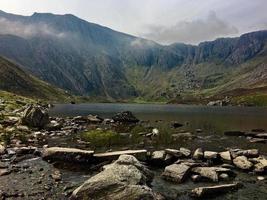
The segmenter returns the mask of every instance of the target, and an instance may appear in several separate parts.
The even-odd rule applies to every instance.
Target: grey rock
[[[204,153],[202,149],[201,148],[197,148],[199,149],[196,149],[193,155],[193,159],[200,160],[204,158]]]
[[[114,116],[112,118],[115,122],[128,123],[136,123],[140,121],[134,116],[132,112],[128,111],[123,111],[125,112],[118,113]]]
[[[240,156],[236,157],[233,161],[234,165],[239,168],[244,170],[248,170],[252,168],[253,167],[253,163],[250,162],[247,158],[248,157],[243,156]]]
[[[232,161],[231,155],[230,151],[226,151],[224,152],[220,152],[219,154],[223,161],[230,162]]]
[[[93,157],[94,151],[89,151],[72,148],[53,147],[49,147],[51,148],[44,148],[42,154],[42,158],[45,160],[56,160],[74,162],[87,162],[91,161]]]
[[[232,174],[232,171],[230,169],[219,167],[193,167],[191,171],[197,174],[201,175],[201,177],[206,178],[214,182],[218,182],[219,178],[219,175],[223,173]]]
[[[134,157],[130,155],[121,155],[117,161],[112,164],[104,166],[104,170],[98,174],[92,177],[75,190],[72,194],[71,199],[88,200],[103,200],[110,199],[114,200],[131,199],[136,200],[143,199],[154,200],[158,199],[156,194],[146,185],[151,181],[153,176],[151,172],[144,166]]]
[[[198,198],[209,197],[215,195],[217,196],[219,192],[220,193],[223,194],[230,191],[238,189],[240,186],[239,184],[235,183],[231,184],[228,184],[212,186],[204,187],[200,187],[196,188],[191,191],[191,195]]]
[[[46,126],[49,122],[49,116],[47,112],[48,111],[46,111],[40,107],[34,106],[29,106],[24,112],[22,118],[21,118],[23,126],[24,125],[26,125],[31,127],[42,128]]]
[[[174,164],[167,166],[162,174],[162,177],[167,180],[169,180],[173,182],[180,183],[184,182],[187,177],[188,177],[190,170],[191,167],[184,164]]]

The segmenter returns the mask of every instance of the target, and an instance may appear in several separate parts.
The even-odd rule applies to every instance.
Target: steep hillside
[[[31,16],[21,16],[0,12],[0,23],[3,27],[0,31],[0,54],[14,60],[37,77],[58,87],[69,91],[74,94],[104,98],[110,100],[126,100],[133,99],[165,101],[191,96],[195,98],[217,97],[225,95],[232,90],[265,86],[264,78],[258,76],[265,77],[267,31],[248,33],[236,38],[221,38],[214,41],[200,43],[196,46],[178,43],[167,46],[160,45],[154,42],[115,31],[99,25],[87,22],[72,15],[56,15],[48,13],[36,13]],[[12,30],[8,29],[13,26]]]
[[[2,57],[0,57],[0,90],[11,92],[15,94],[33,98],[40,99],[60,101],[65,101],[72,97],[71,96],[63,91],[64,90],[57,89],[54,87],[42,81],[41,81],[25,72],[17,65]]]

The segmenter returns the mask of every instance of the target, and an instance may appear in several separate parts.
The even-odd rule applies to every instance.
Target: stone
[[[229,136],[244,136],[245,134],[245,132],[239,131],[226,131],[225,130],[224,135]]]
[[[132,112],[128,111],[124,111],[124,112],[117,113],[116,115],[111,118],[116,122],[127,123],[136,123],[140,121],[134,116]]]
[[[229,175],[225,173],[223,173],[219,175],[219,179],[224,180],[224,181],[229,180]]]
[[[88,115],[87,118],[89,123],[99,123],[103,122],[104,119],[101,118],[96,115]]]
[[[50,122],[50,123],[46,125],[45,129],[50,131],[54,131],[61,130],[61,129],[63,126],[63,124],[58,122],[54,120],[53,120],[51,121]]]
[[[151,160],[153,163],[157,163],[160,164],[164,163],[165,157],[166,157],[166,153],[163,149],[162,151],[154,151],[151,156]]]
[[[24,132],[30,132],[29,128],[26,126],[24,126],[20,125],[16,127],[17,129],[18,130]]]
[[[96,158],[100,160],[114,160],[118,159],[121,155],[132,155],[136,157],[136,158],[140,160],[145,161],[147,160],[147,150],[127,150],[123,151],[116,151],[112,152],[100,153],[94,154],[94,158]]]
[[[173,128],[178,128],[183,126],[183,124],[176,122],[172,122],[171,125]]]
[[[243,155],[249,158],[255,158],[259,156],[259,152],[258,149],[248,149],[250,150],[245,150],[243,153]]]
[[[2,155],[6,153],[6,149],[5,146],[4,146],[0,144],[0,155]]]
[[[219,192],[220,193],[225,194],[223,193],[229,192],[235,190],[237,190],[240,186],[240,184],[236,183],[232,183],[234,184],[228,184],[212,186],[203,187],[199,187],[192,190],[191,193],[192,196],[198,198],[202,198],[206,197],[217,196]]]
[[[59,170],[55,170],[51,175],[52,178],[57,182],[61,180],[62,178],[61,174]]]
[[[261,176],[259,176],[258,175],[257,180],[261,181],[265,180],[265,177]]]
[[[89,162],[91,161],[93,157],[94,151],[89,151],[72,148],[53,147],[49,147],[51,148],[44,148],[42,154],[42,158],[45,160],[55,160],[73,162]]]
[[[226,151],[224,152],[220,152],[219,154],[223,161],[230,162],[232,161],[231,155],[230,151]]]
[[[194,182],[199,182],[201,180],[201,176],[199,175],[195,175],[197,174],[191,176],[191,180]]]
[[[167,166],[162,174],[162,177],[167,180],[178,183],[181,183],[185,181],[185,180],[188,176],[190,171],[190,167],[184,164],[173,164],[168,166]]]
[[[218,157],[218,153],[217,152],[209,151],[205,151],[204,154],[204,158],[207,159],[212,160],[213,159],[217,159]]]
[[[188,149],[182,147],[181,146],[180,151],[182,154],[183,155],[185,156],[183,157],[189,157],[191,155],[191,151]]]
[[[181,147],[179,150],[175,149],[165,149],[165,152],[168,154],[172,155],[177,158],[189,157],[191,155],[191,151],[188,149]]]
[[[257,138],[253,138],[248,140],[250,141],[248,142],[255,143],[267,143],[267,139]]]
[[[199,160],[203,159],[204,155],[204,153],[202,149],[201,148],[197,148],[199,149],[196,149],[193,155],[193,159]]]
[[[23,125],[26,125],[31,127],[40,128],[44,128],[49,122],[49,116],[47,112],[48,111],[46,111],[40,107],[30,105],[24,112],[21,119]]]
[[[195,173],[200,175],[201,177],[206,178],[214,182],[218,182],[219,178],[219,175],[222,173],[232,174],[232,171],[230,169],[219,167],[195,167],[190,170]]]
[[[256,137],[258,138],[267,139],[267,133],[259,133],[261,134],[257,134]]]
[[[12,172],[10,170],[6,169],[0,169],[0,176],[4,176],[10,174]]]
[[[153,174],[133,156],[129,155],[121,155],[118,160],[111,164],[103,167],[104,169],[103,171],[84,182],[81,186],[74,190],[72,194],[71,199],[87,200],[93,200],[110,199],[114,200],[131,199],[154,199],[158,199],[156,194],[146,185],[152,180]]]
[[[243,156],[240,156],[236,157],[233,161],[234,165],[239,168],[244,170],[248,170],[252,168],[253,167],[253,163],[250,162],[247,158],[248,157]]]
[[[267,159],[265,157],[259,156],[261,157],[255,158],[250,159],[248,160],[256,164],[254,166],[254,171],[257,173],[262,173],[266,171],[267,169]]]
[[[180,150],[172,149],[165,149],[165,152],[170,155],[175,156],[173,157],[179,158],[183,157],[183,155],[181,151]]]

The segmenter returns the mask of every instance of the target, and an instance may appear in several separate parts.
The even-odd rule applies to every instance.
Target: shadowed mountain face
[[[171,99],[183,94],[200,92],[210,95],[225,92],[231,89],[252,87],[262,86],[263,82],[262,78],[255,79],[248,74],[265,73],[266,59],[267,30],[245,34],[238,38],[224,38],[209,42],[203,42],[197,46],[182,44],[173,44],[169,46],[163,46],[151,41],[118,32],[102,26],[84,21],[72,15],[55,15],[46,13],[42,14],[36,13],[31,16],[20,16],[0,12],[0,54],[14,60],[41,79],[59,87],[70,91],[75,94],[83,95],[100,96],[110,99],[128,99],[140,96],[149,99]],[[227,84],[232,84],[230,89]]]
[[[28,73],[24,71],[16,64],[15,64],[8,60],[2,57],[0,57],[0,90],[2,90],[29,97],[60,101],[67,100],[71,97],[71,96],[63,91],[63,90],[58,89],[32,76]]]

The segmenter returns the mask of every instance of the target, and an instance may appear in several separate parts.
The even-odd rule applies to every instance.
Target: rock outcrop
[[[49,116],[47,112],[48,111],[46,111],[40,107],[31,105],[25,110],[21,119],[22,120],[22,124],[25,125],[36,128],[44,128],[49,122]]]
[[[138,119],[134,116],[132,112],[128,111],[124,111],[124,112],[117,113],[116,115],[111,118],[116,122],[127,123],[135,123],[139,122],[139,119]]]
[[[117,160],[112,164],[104,166],[104,170],[98,174],[92,177],[74,191],[70,199],[89,200],[104,200],[108,199],[117,200],[127,199],[136,200],[144,199],[151,200],[158,199],[157,195],[147,185],[151,180],[153,176],[151,172],[134,157],[130,155],[121,155],[118,160]]]

